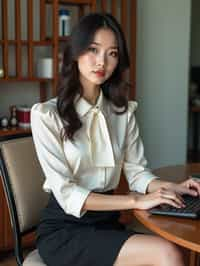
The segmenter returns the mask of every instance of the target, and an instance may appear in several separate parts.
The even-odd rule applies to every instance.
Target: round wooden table
[[[192,251],[191,258],[194,262],[189,265],[197,265],[197,253],[200,253],[200,220],[195,220],[182,218],[178,218],[166,216],[154,215],[151,214],[147,211],[138,210],[134,210],[134,216],[146,227],[157,234],[168,240],[188,249]],[[192,174],[196,173],[200,173],[200,164],[188,164],[186,165],[170,166],[157,169],[153,171],[156,175],[166,180],[175,181],[175,182],[184,180]]]

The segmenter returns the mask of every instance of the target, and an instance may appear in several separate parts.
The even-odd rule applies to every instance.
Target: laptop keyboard
[[[182,208],[176,208],[172,206],[164,204],[157,207],[151,209],[150,212],[150,213],[155,214],[159,214],[164,215],[181,217],[192,218],[196,218],[200,217],[200,198],[198,197],[193,197],[188,195],[184,195],[183,197],[186,207]]]

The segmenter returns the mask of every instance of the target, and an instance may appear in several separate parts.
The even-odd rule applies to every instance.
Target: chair
[[[15,244],[15,255],[18,266],[45,266],[45,265],[36,249],[28,254],[24,261],[23,250],[21,241],[23,236],[35,230],[39,220],[40,212],[45,206],[48,200],[48,193],[45,193],[42,189],[42,184],[44,179],[44,175],[37,158],[33,142],[32,137],[28,137],[24,138],[20,138],[7,141],[1,143],[0,156],[0,166],[2,181],[8,203]]]

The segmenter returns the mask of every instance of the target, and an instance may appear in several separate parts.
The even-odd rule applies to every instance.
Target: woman
[[[43,212],[37,232],[37,244],[41,257],[48,266],[112,266],[139,265],[184,266],[182,255],[176,246],[157,236],[148,236],[128,231],[118,222],[119,210],[134,209],[148,209],[162,203],[166,203],[179,208],[185,205],[180,194],[200,195],[200,185],[191,179],[179,184],[174,184],[160,180],[146,168],[146,161],[143,154],[143,148],[134,114],[137,106],[136,102],[127,102],[128,85],[123,79],[124,72],[129,66],[129,59],[125,40],[120,27],[116,20],[109,14],[89,14],[81,19],[73,31],[65,49],[58,97],[47,102],[34,105],[31,112],[32,131],[38,157],[46,177],[43,187],[50,195],[49,203]],[[118,185],[122,167],[132,193],[124,195],[114,195],[113,191]]]

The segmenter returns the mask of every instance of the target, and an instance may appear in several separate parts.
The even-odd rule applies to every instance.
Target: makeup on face
[[[97,70],[99,71],[94,71],[95,74],[99,77],[104,77],[105,75],[105,71],[103,70]]]

